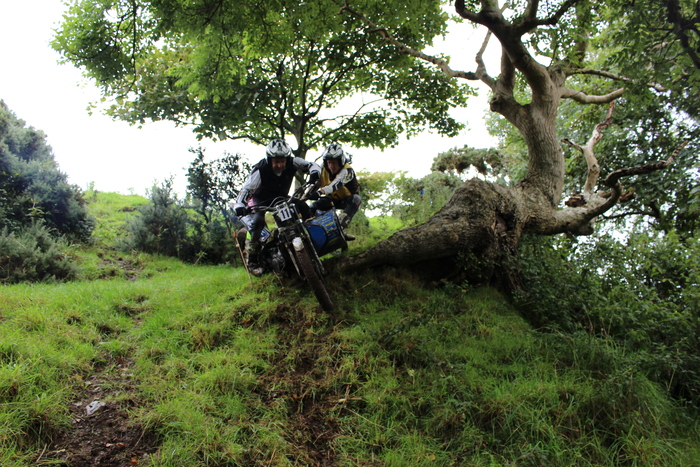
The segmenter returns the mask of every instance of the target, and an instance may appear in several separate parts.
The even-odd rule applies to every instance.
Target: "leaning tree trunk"
[[[495,94],[490,103],[491,109],[503,115],[520,130],[527,144],[529,160],[527,175],[517,186],[509,187],[474,179],[468,181],[458,188],[445,206],[424,224],[400,231],[369,250],[340,262],[344,268],[354,270],[380,265],[408,266],[434,277],[452,276],[461,271],[470,279],[508,287],[517,285],[518,279],[515,257],[523,232],[556,233],[560,221],[556,216],[556,208],[559,201],[564,180],[564,156],[557,136],[555,120],[559,99],[557,81],[561,80],[557,74],[551,75],[541,66],[536,70],[541,91],[535,94],[529,106],[523,106],[514,99],[510,81],[504,78],[494,86]],[[504,57],[502,67],[511,75],[513,69],[508,59]]]
[[[475,281],[494,283],[507,287],[517,285],[518,280],[510,261],[516,253],[523,231],[532,221],[535,214],[531,208],[533,204],[542,206],[541,218],[551,217],[551,210],[546,202],[537,201],[520,187],[506,187],[473,178],[459,187],[445,206],[425,223],[418,226],[402,230],[368,250],[340,261],[338,265],[344,271],[355,271],[380,265],[409,266],[433,279],[456,276]]]

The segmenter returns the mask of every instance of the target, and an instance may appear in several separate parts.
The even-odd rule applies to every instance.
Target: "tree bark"
[[[411,228],[401,230],[372,248],[354,256],[341,259],[336,265],[343,271],[356,271],[381,265],[398,266],[420,265],[420,270],[427,278],[436,279],[458,276],[472,281],[496,283],[512,287],[517,281],[510,268],[498,268],[515,254],[524,229],[533,218],[528,213],[528,203],[522,202],[523,191],[518,188],[510,188],[473,178],[460,186],[445,206],[425,223]]]

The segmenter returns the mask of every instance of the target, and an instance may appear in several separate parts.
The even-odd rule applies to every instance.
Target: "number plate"
[[[282,206],[277,212],[277,214],[280,220],[284,222],[291,220],[293,218],[293,214],[291,209],[287,206]]]

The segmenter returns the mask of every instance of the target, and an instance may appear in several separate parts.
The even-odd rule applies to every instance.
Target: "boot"
[[[345,212],[341,212],[338,216],[338,219],[340,227],[344,230],[347,228],[351,219],[349,217]]]
[[[356,237],[346,232],[345,230],[349,224],[351,219],[345,212],[341,212],[338,216],[339,225],[343,231],[343,234],[347,241],[352,241],[356,239]]]
[[[254,242],[250,239],[246,244],[247,269],[249,273],[257,277],[261,276],[264,272],[259,262],[259,258],[260,246],[259,242]]]

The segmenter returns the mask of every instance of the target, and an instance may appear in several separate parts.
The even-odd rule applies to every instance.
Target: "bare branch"
[[[480,80],[476,73],[453,70],[447,61],[440,58],[428,55],[401,42],[396,39],[384,28],[377,25],[361,13],[353,9],[347,3],[341,8],[341,12],[347,12],[359,19],[370,27],[370,32],[379,33],[386,42],[396,47],[400,52],[420,59],[436,65],[448,76],[470,80]]]
[[[597,125],[592,136],[587,144],[591,146],[591,148],[601,140],[603,136],[602,131],[609,126],[612,121],[612,114],[614,110],[615,106],[615,101],[610,102],[608,112],[604,121]]]
[[[602,104],[609,103],[620,97],[624,93],[625,89],[623,87],[605,95],[589,95],[583,92],[567,88],[563,88],[561,91],[561,98],[568,98],[583,104]]]
[[[489,86],[494,91],[496,90],[497,84],[495,80],[487,73],[483,57],[493,32],[487,28],[487,32],[481,47],[477,53],[475,59],[477,66],[476,74],[480,80]],[[500,10],[501,14],[507,8],[508,4],[506,1]]]
[[[570,76],[580,74],[589,75],[593,75],[611,79],[628,83],[632,83],[635,81],[628,77],[616,74],[602,70],[579,68],[572,69],[568,69],[566,74]],[[664,92],[668,89],[657,83],[648,83],[647,86],[659,92]]]
[[[605,181],[603,183],[607,186],[614,189],[619,185],[619,180],[624,177],[647,174],[655,171],[662,170],[670,166],[680,152],[688,143],[688,141],[684,141],[666,161],[660,161],[642,166],[630,168],[619,169],[609,174]]]
[[[665,169],[672,164],[678,153],[688,144],[684,141],[679,148],[665,161],[661,161],[654,163],[638,167],[621,169],[615,171],[609,175],[603,183],[607,186],[612,189],[612,195],[603,203],[588,210],[585,214],[584,218],[592,219],[603,214],[616,205],[621,198],[622,194],[622,189],[619,180],[623,177],[646,174],[656,171]]]
[[[597,217],[601,216],[617,204],[632,199],[635,191],[631,190],[623,193],[619,180],[623,177],[646,174],[666,168],[671,165],[679,153],[688,144],[687,140],[681,144],[667,160],[645,165],[640,167],[628,168],[617,170],[610,174],[603,183],[612,190],[602,193],[593,193],[590,198],[590,202],[583,206],[574,199],[570,205],[577,206],[555,212],[554,217],[557,221],[553,229],[548,233],[558,233],[567,232],[577,234],[588,234],[592,231],[591,222]],[[600,138],[599,131],[609,124],[607,120],[598,125],[589,143]],[[569,143],[575,147],[580,147],[574,143]],[[611,109],[608,113],[608,119],[611,114]]]
[[[483,58],[485,52],[492,34],[493,33],[489,30],[486,35],[483,42],[481,47],[477,53],[475,59],[477,65],[477,69],[475,73],[479,78],[483,82],[487,85],[493,90],[495,87],[495,82],[493,78],[487,73],[485,64]]]
[[[602,216],[605,219],[611,220],[616,219],[620,219],[631,216],[643,216],[656,217],[654,212],[648,211],[639,210],[635,211],[623,212],[618,214]]]
[[[584,200],[588,201],[592,195],[600,173],[600,167],[594,152],[594,147],[603,138],[603,130],[612,123],[612,115],[615,105],[614,101],[610,103],[607,115],[605,120],[597,125],[585,146],[581,146],[567,139],[563,139],[562,141],[580,151],[583,155],[587,163],[588,171],[586,182],[583,190]]]

